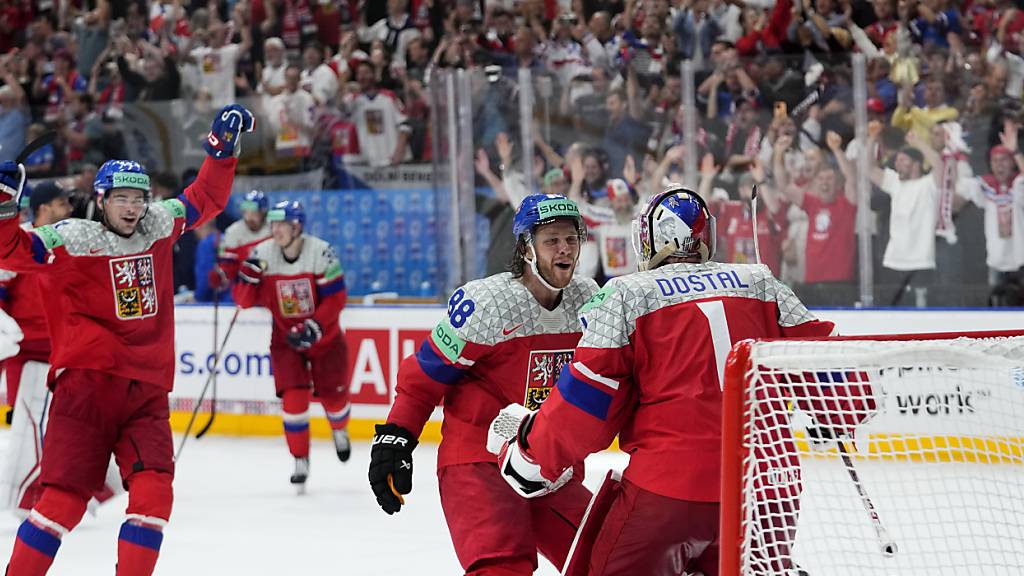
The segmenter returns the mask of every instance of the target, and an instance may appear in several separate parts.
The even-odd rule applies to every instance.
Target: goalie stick
[[[208,376],[194,407],[189,421],[184,432],[181,442],[175,454],[174,459],[176,463],[179,459],[196,419],[204,398],[216,373],[225,346],[231,334],[241,309],[236,307],[234,314],[230,322],[216,354],[214,356],[214,361]]]

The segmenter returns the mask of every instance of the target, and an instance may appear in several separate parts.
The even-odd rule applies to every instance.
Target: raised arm
[[[856,186],[856,173],[853,166],[845,154],[842,145],[842,137],[837,133],[833,131],[829,131],[826,136],[827,144],[837,163],[844,179],[844,193],[848,201],[852,204],[856,205],[857,201]]]
[[[241,153],[240,138],[242,133],[254,130],[255,121],[252,113],[240,105],[233,104],[223,107],[213,120],[211,129],[204,143],[204,147],[209,156],[202,165],[195,181],[176,199],[166,202],[180,202],[181,208],[171,206],[172,210],[183,210],[183,214],[177,215],[185,217],[186,229],[193,229],[212,219],[224,209],[228,202],[237,161],[236,156]]]

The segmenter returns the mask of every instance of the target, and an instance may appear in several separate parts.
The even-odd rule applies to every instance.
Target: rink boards
[[[443,306],[357,306],[347,307],[341,317],[349,348],[349,377],[353,403],[350,430],[354,438],[372,438],[374,424],[386,418],[393,397],[399,364],[404,358],[414,353],[445,311]],[[281,433],[280,406],[275,396],[268,350],[270,335],[270,315],[264,310],[242,310],[226,346],[217,376],[217,414],[212,433],[243,435],[277,435]],[[963,309],[934,311],[904,310],[845,310],[829,309],[815,311],[821,318],[835,321],[843,335],[1019,329],[1024,326],[1024,312]],[[172,401],[172,428],[183,431],[198,396],[208,378],[212,363],[213,306],[179,306],[176,314],[176,378]],[[885,435],[884,430],[873,431],[870,446],[860,446],[864,454],[901,455],[935,442],[964,446],[965,459],[975,452],[972,439],[942,433],[941,411],[924,406],[914,415],[919,426],[935,430],[935,437],[904,440],[900,434]],[[981,452],[1020,462],[1021,438],[1003,438],[990,441]],[[424,432],[423,441],[439,441],[441,410],[436,409]],[[315,437],[328,437],[328,426],[315,407],[310,429]],[[235,309],[230,306],[221,306],[218,326],[221,339]],[[199,423],[205,423],[206,415],[200,414]]]

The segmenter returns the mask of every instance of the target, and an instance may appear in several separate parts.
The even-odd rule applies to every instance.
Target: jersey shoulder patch
[[[501,301],[499,297],[513,289],[509,281],[512,275],[505,273],[469,282],[455,290],[448,299],[447,318],[440,321],[439,325],[445,325],[463,342],[469,342],[491,346],[500,340],[501,312]]]

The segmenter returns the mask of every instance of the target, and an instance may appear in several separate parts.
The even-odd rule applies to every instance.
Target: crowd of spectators
[[[750,201],[752,186],[758,185],[758,234],[762,260],[813,303],[851,304],[856,300],[858,233],[870,233],[877,282],[892,289],[877,304],[979,304],[948,285],[989,284],[1001,304],[1017,301],[1024,258],[1023,188],[1016,145],[1024,81],[1024,12],[1007,0],[402,0],[50,1],[0,1],[0,160],[12,159],[33,134],[57,129],[59,140],[29,159],[33,177],[87,173],[105,159],[125,154],[124,110],[136,102],[182,101],[189,110],[206,111],[238,99],[249,99],[268,126],[266,171],[324,168],[332,174],[354,165],[377,167],[429,162],[442,145],[432,141],[432,82],[452,69],[468,70],[478,182],[495,191],[477,198],[478,211],[493,224],[487,272],[503,269],[509,248],[504,231],[528,180],[542,190],[568,194],[582,203],[592,230],[580,271],[603,279],[632,269],[628,222],[639,204],[667,181],[697,181],[719,218],[719,259],[738,262],[754,260]],[[854,138],[854,90],[851,56],[857,52],[867,58],[866,107],[872,125],[864,142]],[[532,150],[523,151],[519,99],[524,89],[533,92]],[[856,183],[862,153],[873,185],[870,206],[859,206]],[[695,111],[683,106],[682,62],[692,63]],[[870,209],[869,230],[855,227],[858,209]],[[684,139],[685,115],[698,118],[692,141]],[[519,86],[521,69],[531,70],[532,86]],[[686,155],[698,158],[696,174],[686,172]],[[182,184],[163,174],[172,189]]]

